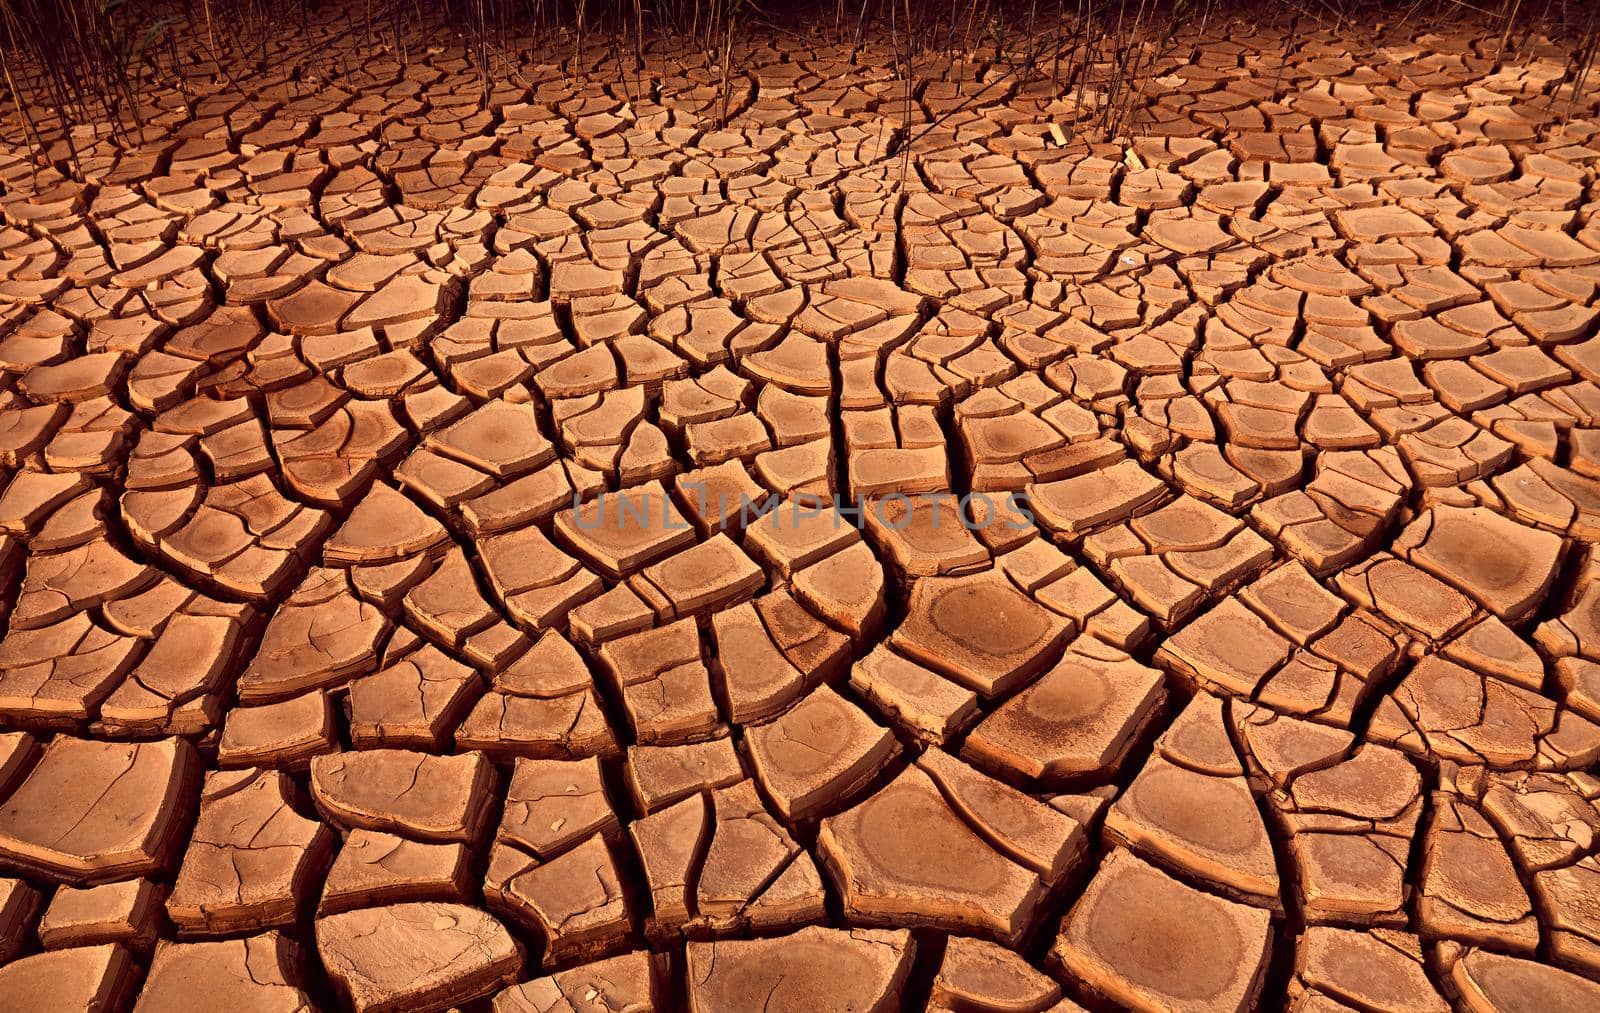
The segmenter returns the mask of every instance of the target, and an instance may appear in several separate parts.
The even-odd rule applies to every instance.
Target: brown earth
[[[850,48],[790,33],[741,42],[728,78],[702,54],[657,46],[637,76],[604,55],[525,50],[487,96],[460,49],[362,46],[344,36],[151,91],[143,131],[78,130],[50,150],[82,180],[33,165],[14,109],[0,143],[0,1008],[275,1008],[582,1010],[897,1009],[1597,1009],[1600,1001],[1600,160],[1595,101],[1570,98],[1555,47],[1532,45],[1500,60],[1488,29],[1310,31],[1220,19],[1151,83],[1128,143],[1059,145],[1082,104],[983,55],[919,57],[910,107],[887,39]],[[834,494],[875,504],[861,530],[810,507]],[[740,516],[739,496],[782,501],[770,518]]]

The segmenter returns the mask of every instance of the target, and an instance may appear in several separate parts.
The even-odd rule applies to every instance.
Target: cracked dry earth
[[[1155,81],[1130,149],[1050,144],[1072,105],[981,60],[920,62],[911,153],[882,158],[906,109],[885,42],[847,65],[842,48],[787,36],[741,44],[725,126],[718,73],[697,55],[658,50],[638,83],[538,51],[487,97],[460,51],[367,52],[337,39],[244,73],[190,74],[188,95],[157,89],[142,145],[75,137],[85,183],[29,168],[21,122],[6,120],[0,204],[0,574],[0,1008],[633,1010],[1138,1009],[1600,1009],[1600,336],[1599,132],[1591,102],[1560,127],[1562,65],[1536,48],[1513,62],[1486,58],[1482,35],[1303,34],[1233,25]],[[861,531],[793,508],[830,496],[898,492],[989,496],[889,500]],[[739,517],[738,495],[781,500],[775,520]],[[328,51],[351,69],[316,81]]]

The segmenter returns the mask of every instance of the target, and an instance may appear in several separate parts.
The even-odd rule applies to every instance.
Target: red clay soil
[[[739,43],[728,88],[703,53],[655,48],[637,77],[594,49],[522,52],[488,94],[459,48],[380,49],[347,39],[151,90],[144,131],[80,130],[50,152],[82,179],[36,167],[14,110],[0,132],[0,935],[0,1009],[275,1009],[716,1010],[1327,1010],[1600,1009],[1600,237],[1600,124],[1592,97],[1571,103],[1553,46],[1496,59],[1490,30],[1286,31],[1217,18],[1187,61],[1153,79],[1125,144],[1058,145],[1080,103],[987,57],[920,56],[910,112],[887,38],[860,50],[786,33]],[[867,503],[863,525],[815,507],[833,495]],[[769,517],[740,516],[740,496],[779,504]]]

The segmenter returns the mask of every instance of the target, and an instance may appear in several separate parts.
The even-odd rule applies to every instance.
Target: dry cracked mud
[[[248,1009],[765,1010],[1594,1010],[1600,1002],[1600,125],[1593,96],[1570,103],[1557,50],[1536,44],[1501,59],[1487,29],[1305,31],[1269,18],[1214,23],[1152,81],[1124,144],[1059,143],[1074,102],[982,55],[920,58],[910,102],[885,37],[852,51],[818,34],[758,34],[734,48],[730,90],[704,53],[652,43],[636,76],[603,52],[531,47],[488,92],[459,47],[369,48],[325,26],[264,62],[197,63],[183,90],[153,89],[141,131],[57,134],[42,169],[13,110],[0,134],[0,1009]],[[867,504],[864,524],[821,508],[834,496]]]

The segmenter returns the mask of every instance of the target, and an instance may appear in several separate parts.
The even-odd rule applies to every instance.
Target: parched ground
[[[185,90],[150,88],[143,132],[35,129],[80,182],[26,162],[31,136],[14,109],[0,132],[0,616],[0,1009],[432,1009],[475,1000],[501,1010],[1186,1009],[1600,1009],[1600,253],[1594,99],[1569,100],[1554,46],[1498,60],[1490,29],[1303,32],[1216,19],[1191,61],[1158,68],[1127,145],[1058,145],[1083,106],[982,56],[918,58],[910,107],[887,39],[849,48],[792,33],[739,44],[728,79],[701,54],[656,46],[638,75],[593,48],[511,54],[487,100],[460,49],[379,47],[347,32],[189,72]],[[806,507],[834,495],[877,503],[861,530]],[[780,504],[771,518],[740,517],[738,496]]]

